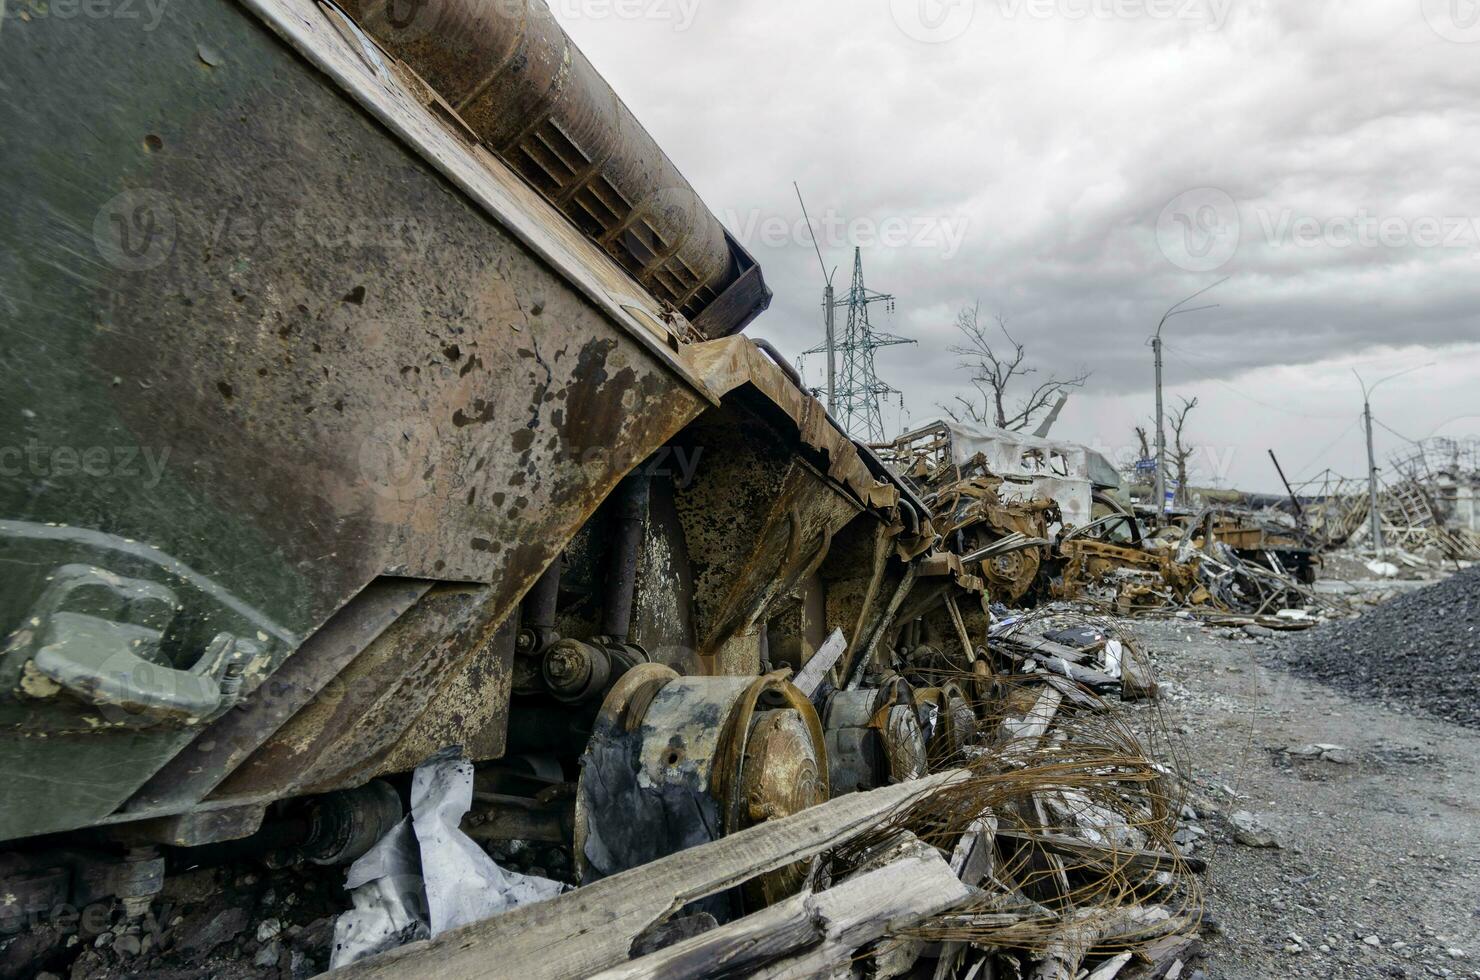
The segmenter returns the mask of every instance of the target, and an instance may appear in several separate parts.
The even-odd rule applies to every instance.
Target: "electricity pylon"
[[[886,440],[881,409],[881,401],[890,395],[899,396],[901,392],[877,378],[875,352],[882,348],[918,343],[912,340],[874,330],[870,321],[869,306],[882,302],[888,312],[893,312],[896,297],[867,289],[864,282],[860,249],[856,248],[852,284],[846,297],[833,301],[830,308],[849,310],[846,331],[835,352],[841,361],[834,397],[829,407],[833,416],[852,437],[870,443],[881,443]],[[805,354],[830,353],[826,343]]]

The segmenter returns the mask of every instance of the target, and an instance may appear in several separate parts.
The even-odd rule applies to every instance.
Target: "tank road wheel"
[[[825,705],[824,718],[833,793],[838,795],[902,782],[925,775],[927,760],[926,737],[910,686],[901,678],[896,678],[880,689],[833,692]]]
[[[663,666],[643,665],[628,673],[608,695],[596,722],[578,786],[575,841],[576,859],[584,882],[590,882],[763,822],[789,815],[826,800],[829,794],[827,753],[821,723],[809,700],[780,674],[758,678],[681,677]],[[778,869],[746,885],[742,895],[747,909],[761,908],[799,891],[808,868],[803,865]],[[729,910],[710,908],[721,916]]]
[[[1037,575],[1041,564],[1041,559],[1037,550],[1021,550],[997,556],[983,563],[983,571],[995,594],[1000,594],[1011,601],[1019,600],[1026,595]]]

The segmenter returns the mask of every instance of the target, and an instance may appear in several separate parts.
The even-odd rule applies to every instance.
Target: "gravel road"
[[[1209,916],[1207,977],[1233,980],[1284,978],[1480,977],[1480,733],[1408,710],[1354,698],[1333,688],[1260,664],[1283,640],[1252,641],[1239,632],[1178,621],[1134,624],[1167,687],[1160,708],[1135,708],[1148,723],[1158,709],[1180,743],[1198,779],[1194,799],[1211,842],[1199,852],[1211,865],[1207,878]],[[1284,846],[1276,850],[1235,844],[1228,816],[1240,810],[1252,812]]]

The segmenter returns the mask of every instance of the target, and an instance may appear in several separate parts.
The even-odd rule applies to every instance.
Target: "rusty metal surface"
[[[898,505],[901,493],[895,482],[876,476],[862,458],[858,449],[828,418],[822,404],[791,383],[782,369],[744,338],[727,338],[689,346],[680,355],[703,380],[709,391],[718,396],[751,385],[787,416],[795,426],[805,446],[823,455],[827,477],[838,482],[869,507],[885,509]]]
[[[753,260],[733,241],[686,180],[558,24],[542,0],[428,0],[407,10],[387,0],[346,0],[342,5],[385,49],[421,76],[478,138],[657,297],[672,305],[712,338],[738,331],[769,304],[769,294],[742,280],[756,268]],[[749,305],[718,318],[704,317],[730,287],[737,285],[753,299]]]
[[[244,5],[411,150],[442,175],[610,319],[691,383],[697,383],[673,352],[697,333],[687,320],[645,291],[618,263],[570,223],[511,168],[474,138],[466,126],[420,79],[383,54],[372,39],[336,10],[308,0],[239,0]]]
[[[741,411],[716,411],[708,414],[683,434],[685,439],[707,450],[705,463],[690,486],[676,493],[675,506],[684,530],[689,564],[694,573],[696,642],[701,656],[716,658],[736,638],[753,633],[769,604],[807,575],[827,555],[834,534],[857,515],[862,507],[809,465],[773,428]],[[729,673],[759,673],[758,649],[751,649],[748,659],[732,651]]]
[[[146,269],[95,262],[79,276],[43,283],[53,329],[46,338],[16,335],[31,394],[52,405],[46,423],[116,430],[169,454],[159,485],[100,499],[82,515],[60,486],[27,498],[6,516],[38,523],[79,523],[148,543],[299,636],[310,634],[371,580],[384,575],[493,584],[459,646],[446,648],[430,668],[409,672],[350,728],[382,755],[473,666],[473,659],[527,589],[621,477],[702,410],[708,398],[685,381],[682,365],[653,351],[349,102],[235,6],[211,3],[191,12],[173,11],[155,38],[159,58],[128,60],[82,38],[107,28],[90,19],[41,21],[7,68],[21,73],[53,47],[77,52],[86,70],[131,91],[151,93],[123,114],[80,111],[76,120],[44,122],[69,197],[36,186],[14,230],[32,242],[39,277],[53,252],[96,250],[76,237],[82,214],[60,225],[53,212],[65,204],[93,218],[120,191],[146,195],[175,220],[174,246]],[[122,752],[143,753],[143,742],[104,732],[97,773],[124,773]],[[204,38],[232,51],[221,66],[203,66],[195,50]],[[133,766],[133,791],[168,759],[167,747]],[[74,445],[87,433],[57,430],[48,438]],[[26,167],[27,180],[51,180],[46,167]],[[271,672],[248,673],[247,695]],[[121,172],[88,170],[103,158]],[[48,378],[62,391],[37,391]]]

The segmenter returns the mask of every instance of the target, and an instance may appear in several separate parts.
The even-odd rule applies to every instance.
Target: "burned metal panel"
[[[702,378],[712,395],[719,396],[752,388],[772,411],[782,414],[798,431],[805,451],[820,454],[827,476],[844,487],[866,506],[885,510],[899,505],[900,489],[896,478],[873,472],[849,437],[840,431],[828,417],[822,404],[791,382],[786,373],[753,344],[742,338],[728,338],[685,347],[681,352],[682,359]],[[929,536],[929,528],[921,529],[922,536]]]
[[[333,788],[340,782],[357,782],[384,769],[382,763],[428,703],[429,682],[468,648],[479,649],[482,632],[489,629],[485,609],[493,590],[475,586],[441,585],[432,590],[348,665],[324,691],[285,725],[216,789],[214,800],[296,794],[316,788]]]
[[[717,656],[739,638],[743,648],[758,651],[756,627],[769,602],[788,592],[826,557],[834,533],[860,513],[861,505],[804,462],[790,439],[783,439],[770,425],[744,411],[723,409],[710,412],[684,432],[681,438],[693,453],[703,452],[703,461],[694,480],[674,495],[694,576],[698,649],[703,656]],[[727,658],[739,664],[747,659],[731,649]]]
[[[437,752],[449,746],[461,745],[467,757],[478,763],[503,757],[506,744],[516,629],[513,617],[500,624],[492,636],[480,644],[463,665],[452,669],[451,678],[428,703],[428,707],[378,766],[379,774],[410,771]]]
[[[702,666],[698,658],[694,619],[695,585],[684,530],[675,502],[676,487],[690,482],[701,459],[692,459],[668,446],[646,465],[655,470],[637,580],[633,641],[646,649],[653,659],[685,674],[698,673]]]
[[[169,5],[147,38],[96,18],[7,20],[0,66],[2,149],[12,215],[0,230],[0,416],[10,420],[6,444],[38,449],[23,478],[0,483],[0,518],[29,526],[71,525],[142,545],[197,574],[238,608],[257,610],[294,640],[273,642],[242,684],[248,695],[297,645],[373,578],[384,574],[495,583],[484,626],[496,625],[621,476],[698,413],[705,401],[672,369],[363,114],[234,4]],[[101,819],[179,749],[179,738],[102,731],[85,749],[54,742],[33,760],[14,689],[0,703],[7,761],[38,780],[23,811],[7,806],[0,837],[79,826]],[[166,635],[161,654],[170,669],[189,669],[203,654],[194,640],[213,608],[203,603],[181,611],[193,628]],[[1,539],[4,559],[42,580],[71,558]],[[0,629],[12,636],[39,596],[10,582],[0,598]],[[366,722],[389,744],[420,714],[387,709]],[[79,761],[107,791],[73,790],[43,774],[76,769]],[[473,646],[448,652],[439,675],[424,679],[428,696],[464,667]],[[36,83],[63,74],[127,99],[80,99],[71,88]],[[96,446],[98,466],[73,463]]]
[[[583,234],[516,172],[484,146],[451,107],[408,68],[390,58],[338,8],[308,0],[241,0],[242,5],[257,14],[267,25],[392,133],[456,186],[520,242],[555,269],[572,287],[673,369],[698,384],[673,352],[695,332],[684,318],[645,291],[620,265]]]

